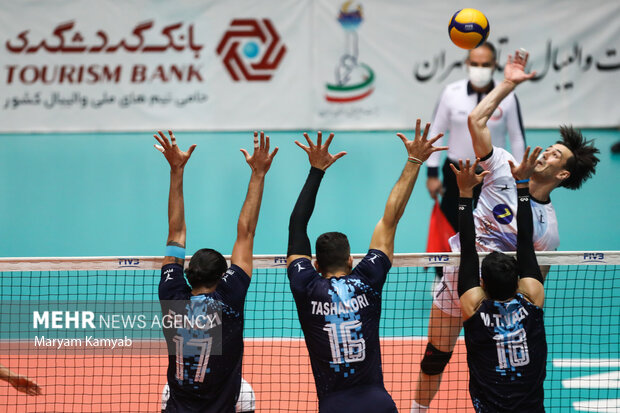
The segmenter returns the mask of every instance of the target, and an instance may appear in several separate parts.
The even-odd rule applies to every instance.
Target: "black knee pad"
[[[425,374],[430,375],[436,375],[441,374],[444,370],[450,359],[452,355],[452,352],[444,352],[437,349],[429,342],[427,345],[423,358],[421,362],[421,369]]]

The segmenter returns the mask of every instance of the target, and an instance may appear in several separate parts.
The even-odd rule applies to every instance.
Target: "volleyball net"
[[[157,300],[157,289],[160,277],[161,257],[97,257],[93,258],[0,258],[0,363],[15,372],[36,381],[44,393],[38,396],[29,396],[0,381],[0,410],[15,412],[60,412],[159,411],[168,362],[167,351],[161,328],[161,308]],[[545,408],[551,412],[583,411],[592,412],[620,411],[620,276],[617,271],[620,263],[620,251],[602,252],[554,252],[538,253],[539,264],[552,266],[545,282],[545,322],[548,345],[547,378],[545,382]],[[285,256],[255,256],[255,267],[245,306],[243,377],[254,389],[257,412],[317,412],[318,406],[313,377],[294,302],[288,286]],[[381,347],[385,385],[401,412],[409,412],[421,358],[424,351],[436,266],[458,265],[458,254],[397,254],[383,290],[381,329]],[[444,374],[441,387],[431,406],[431,411],[472,411],[468,390],[468,372],[464,342],[461,336]]]

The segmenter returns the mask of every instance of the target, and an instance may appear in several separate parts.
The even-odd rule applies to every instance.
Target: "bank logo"
[[[286,46],[282,43],[279,35],[269,19],[234,19],[220,41],[216,51],[217,55],[221,57],[224,65],[234,81],[244,80],[249,81],[269,81],[286,53]]]
[[[358,58],[359,54],[358,39],[357,29],[363,20],[362,6],[358,5],[353,11],[349,8],[354,1],[346,1],[342,6],[339,13],[338,20],[345,32],[345,49],[335,70],[335,83],[326,83],[326,91],[325,98],[328,102],[337,103],[347,103],[359,101],[364,99],[373,93],[375,76],[373,71],[367,64],[360,62]]]
[[[493,210],[493,214],[497,222],[504,225],[507,225],[511,223],[514,217],[514,215],[511,209],[508,205],[504,204],[497,204]]]

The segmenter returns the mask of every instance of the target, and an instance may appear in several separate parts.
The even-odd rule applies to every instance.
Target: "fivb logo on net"
[[[359,101],[364,99],[372,94],[374,90],[374,71],[366,64],[359,61],[359,42],[357,30],[363,20],[363,10],[361,5],[351,8],[353,1],[347,1],[342,5],[337,19],[345,32],[345,48],[344,52],[340,58],[335,70],[335,83],[326,83],[326,91],[325,98],[328,102],[335,103],[349,103]]]
[[[236,19],[231,22],[229,28],[222,37],[216,50],[228,72],[234,81],[269,81],[278,67],[286,52],[286,46],[282,43],[279,35],[270,19],[262,19]]]

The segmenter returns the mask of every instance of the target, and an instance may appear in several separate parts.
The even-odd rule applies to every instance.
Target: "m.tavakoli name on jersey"
[[[65,347],[69,348],[80,347],[96,347],[113,349],[117,347],[131,347],[133,343],[131,339],[126,336],[123,338],[96,338],[92,336],[87,336],[83,339],[79,338],[63,339],[40,337],[34,337],[34,343],[35,347],[53,347],[59,349]]]
[[[312,309],[312,314],[317,315],[338,315],[357,311],[362,308],[367,307],[369,303],[365,294],[359,296],[355,296],[351,299],[343,302],[325,302],[311,301]]]

